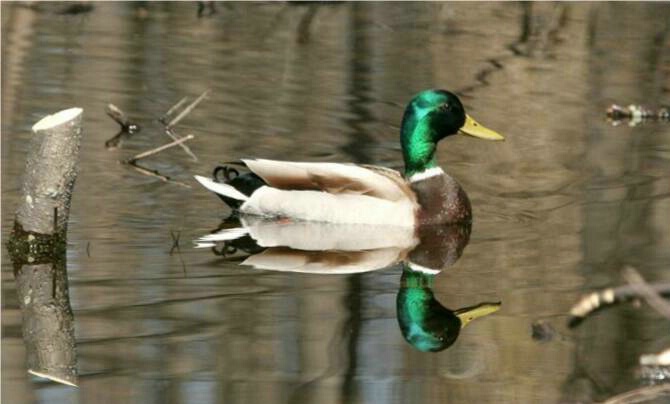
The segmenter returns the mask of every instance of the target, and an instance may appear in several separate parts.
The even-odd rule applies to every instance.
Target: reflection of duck
[[[279,271],[324,274],[345,274],[365,272],[385,268],[399,262],[403,262],[403,272],[397,299],[397,317],[403,337],[413,346],[422,351],[440,351],[452,345],[458,336],[461,328],[475,318],[482,317],[498,310],[500,303],[485,303],[454,311],[447,309],[436,300],[430,287],[434,276],[454,264],[458,259],[469,241],[471,226],[469,222],[461,224],[423,226],[416,229],[379,226],[298,222],[242,217],[239,223],[235,221],[225,221],[218,232],[201,238],[198,242],[200,247],[212,247],[218,255],[233,256],[239,251],[249,255],[242,263],[259,269]],[[242,226],[231,227],[231,223]],[[218,250],[219,242],[224,245]]]
[[[225,167],[226,177],[225,182],[218,182],[196,175],[197,180],[207,188],[218,194],[232,207],[246,214],[320,222],[389,225],[413,227],[418,225],[467,221],[471,216],[470,204],[465,192],[454,179],[437,166],[435,155],[437,142],[448,136],[461,133],[492,140],[503,140],[502,136],[480,125],[467,115],[459,99],[452,93],[442,90],[426,90],[414,97],[406,107],[401,126],[401,142],[405,166],[404,176],[394,170],[377,166],[331,163],[305,163],[256,159],[242,160],[242,164],[249,169],[249,173],[232,177],[227,174],[235,170]]]
[[[434,275],[414,271],[407,267],[404,267],[396,303],[398,322],[403,336],[407,342],[417,349],[425,352],[429,351],[434,352],[444,350],[453,344],[459,335],[461,329],[471,321],[497,311],[500,307],[500,303],[483,303],[453,311],[443,306],[435,299],[431,287]]]
[[[424,226],[415,229],[404,227],[322,223],[294,222],[282,220],[270,220],[247,216],[222,224],[223,229],[198,239],[198,247],[212,247],[221,255],[229,255],[240,250],[249,255],[242,263],[260,269],[294,272],[337,274],[365,272],[384,268],[403,261],[414,270],[435,274],[450,266],[458,259],[469,240],[471,226],[469,222],[459,224]]]

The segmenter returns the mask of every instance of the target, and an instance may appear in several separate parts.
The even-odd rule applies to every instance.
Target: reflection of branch
[[[125,163],[140,173],[144,175],[151,176],[160,179],[161,181],[168,182],[187,188],[191,188],[191,186],[185,183],[175,180],[174,180],[167,176],[161,174],[156,170],[152,170],[142,166],[137,163],[133,161],[134,162],[129,162]]]
[[[193,161],[198,161],[197,157],[186,144],[178,143],[183,150],[190,156]],[[175,141],[180,141],[178,140],[185,139],[176,135],[171,128],[166,128],[165,131],[166,135]]]
[[[169,255],[172,256],[175,249],[176,249],[181,263],[184,274],[185,277],[186,275],[186,268],[185,264],[181,255],[180,247],[179,245],[181,232],[174,233],[171,229],[170,234],[173,240],[173,245],[170,251]]]
[[[180,122],[184,118],[209,94],[210,90],[206,89],[201,95],[185,108],[175,117],[167,123],[166,123],[170,116],[188,100],[186,97],[182,98],[179,102],[169,109],[159,120],[165,127],[165,134],[175,141],[181,139],[173,130],[176,124]],[[180,144],[180,147],[191,157],[193,161],[198,161],[197,156],[193,153],[189,147],[184,144]]]
[[[659,385],[642,387],[617,395],[606,400],[603,404],[626,404],[644,402],[665,395],[670,395],[670,384],[661,384]]]
[[[670,305],[660,296],[658,292],[651,287],[633,267],[626,267],[623,272],[623,276],[636,293],[645,299],[649,305],[662,315],[668,319],[670,319]]]
[[[179,145],[194,161],[198,160],[196,155],[183,143],[195,137],[190,134],[184,137],[178,136],[174,130],[174,126],[185,117],[210,93],[209,89],[202,93],[199,97],[187,106],[175,117],[171,119],[171,116],[188,101],[187,97],[182,98],[174,105],[161,117],[157,120],[164,126],[164,133],[173,140],[172,142],[136,155],[128,159],[122,161],[122,163],[129,165],[137,171],[145,175],[155,177],[165,182],[171,182],[184,187],[190,188],[190,185],[177,181],[175,181],[157,171],[142,166],[137,163],[138,160],[154,155],[169,148]],[[107,112],[109,116],[121,125],[121,132],[106,142],[106,148],[114,148],[118,146],[123,139],[134,130],[139,130],[139,126],[130,123],[124,112],[112,104],[107,105]]]
[[[300,44],[304,44],[309,42],[310,35],[310,31],[309,31],[311,23],[315,16],[318,10],[317,5],[310,5],[308,9],[303,16],[300,21],[297,30],[296,42]]]
[[[159,147],[136,155],[129,159],[122,161],[122,163],[129,165],[136,170],[144,175],[156,177],[165,182],[170,182],[187,188],[191,188],[191,186],[187,184],[174,180],[167,176],[161,174],[156,170],[152,170],[142,166],[137,163],[137,160],[148,157],[175,146],[194,138],[194,135],[187,135],[186,137],[175,140],[175,141]]]
[[[569,327],[573,328],[577,326],[586,318],[595,312],[607,307],[621,303],[633,300],[640,297],[639,293],[630,285],[613,288],[609,288],[589,294],[581,298],[570,310]],[[655,292],[665,297],[670,297],[670,282],[664,282],[651,285],[647,285]]]
[[[173,119],[165,126],[168,128],[172,128],[180,121],[184,118],[209,94],[210,90],[209,89],[204,91],[201,95],[185,108]]]
[[[167,125],[168,119],[172,114],[186,102],[188,101],[188,97],[184,97],[174,105],[160,118],[159,117],[159,122],[165,125]]]
[[[148,157],[175,146],[194,138],[194,135],[189,135],[178,139],[172,142],[156,148],[143,152],[132,157],[124,161],[127,164],[131,164],[135,162],[140,159]]]
[[[639,362],[640,366],[638,372],[640,379],[647,382],[655,384],[661,381],[661,383],[670,379],[670,347],[659,353],[653,354],[647,354],[641,355]]]
[[[627,108],[613,103],[607,110],[606,113],[608,120],[613,126],[619,126],[622,122],[627,121],[629,126],[636,126],[647,121],[670,121],[670,108],[664,107],[655,110],[643,106],[630,104]]]

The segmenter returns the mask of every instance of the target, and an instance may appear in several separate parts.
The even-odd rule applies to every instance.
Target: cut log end
[[[50,129],[57,126],[61,125],[70,121],[82,114],[83,110],[80,108],[75,107],[60,111],[54,114],[45,117],[33,125],[32,130],[36,132],[38,131]]]

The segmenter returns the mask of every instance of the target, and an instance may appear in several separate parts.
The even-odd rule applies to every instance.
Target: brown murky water
[[[70,301],[74,313],[79,389],[28,376],[16,284],[6,249],[2,249],[2,403],[15,403],[242,403],[567,402],[600,400],[640,385],[636,372],[638,356],[670,347],[669,324],[651,310],[623,306],[604,311],[572,331],[564,328],[570,306],[587,290],[623,283],[619,270],[628,263],[649,280],[670,280],[670,124],[610,125],[603,114],[610,103],[670,104],[670,7],[666,4],[536,4],[490,3],[217,4],[216,14],[198,19],[193,3],[141,4],[96,3],[90,12],[73,15],[56,13],[61,5],[24,6],[2,2],[2,242],[10,231],[31,125],[45,115],[74,105],[85,109],[80,172],[73,201],[67,255]],[[449,139],[440,146],[438,161],[468,190],[475,217],[470,242],[459,261],[435,278],[433,293],[445,306],[456,308],[487,301],[503,301],[501,310],[466,327],[452,347],[439,353],[420,353],[404,341],[396,319],[396,301],[401,273],[399,266],[361,274],[331,276],[263,271],[238,266],[206,251],[193,249],[191,241],[217,227],[226,210],[218,199],[196,185],[191,174],[208,174],[216,163],[244,156],[315,161],[349,161],[399,166],[398,127],[405,101],[428,86],[459,90],[467,109],[482,122],[508,136],[505,143],[483,142],[468,138]],[[197,163],[177,147],[146,160],[147,165],[193,187],[186,188],[141,175],[117,162],[168,141],[156,119],[183,96],[194,97],[209,87],[212,94],[180,124],[180,133],[197,136],[189,145],[198,158]],[[103,146],[119,129],[103,112],[108,101],[127,111],[144,129],[113,151]],[[542,318],[560,333],[542,343],[531,338],[531,324]],[[172,233],[180,236],[180,252],[172,251]]]

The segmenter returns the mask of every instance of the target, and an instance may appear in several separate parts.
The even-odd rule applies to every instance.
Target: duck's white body
[[[258,189],[241,207],[241,211],[248,214],[277,217],[286,217],[300,220],[317,222],[363,224],[372,225],[390,225],[408,227],[414,227],[414,206],[407,201],[391,201],[366,195],[344,194],[333,194],[321,191],[288,191],[266,186]]]
[[[204,186],[214,192],[228,197],[244,201],[239,209],[242,213],[270,217],[283,217],[299,220],[318,222],[400,226],[405,227],[414,227],[416,223],[416,213],[419,208],[414,193],[398,171],[380,167],[333,163],[313,163],[289,162],[257,159],[243,161],[251,171],[263,179],[268,185],[260,187],[248,197],[229,185],[215,182],[205,177],[196,176],[197,180]]]

